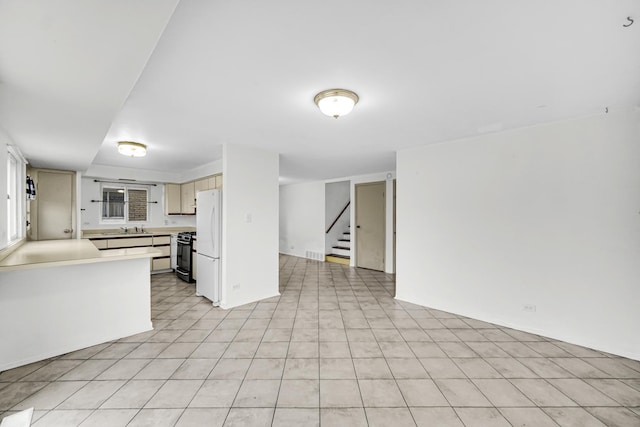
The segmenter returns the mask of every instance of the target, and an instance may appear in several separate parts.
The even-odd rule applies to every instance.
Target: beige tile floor
[[[35,407],[34,426],[318,426],[581,426],[640,426],[640,362],[619,357],[431,309],[394,300],[394,276],[286,256],[280,256],[280,296],[227,311],[213,308],[207,301],[194,296],[194,286],[178,281],[171,273],[152,277],[153,331],[0,373],[0,412],[5,415],[24,408]]]

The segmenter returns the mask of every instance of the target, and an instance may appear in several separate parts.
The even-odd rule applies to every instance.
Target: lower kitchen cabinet
[[[145,236],[109,237],[90,238],[90,241],[100,250],[120,249],[138,247],[153,247],[161,251],[161,254],[151,259],[150,264],[150,268],[151,272],[160,271],[171,269],[171,255],[170,234],[162,235]]]
[[[154,271],[170,269],[170,260],[169,256],[164,258],[153,258],[152,261],[152,265],[151,270]]]
[[[134,238],[127,238],[107,239],[107,249],[116,249],[136,247],[145,247],[154,246],[153,241],[153,237],[138,237]]]
[[[107,249],[107,240],[105,239],[97,239],[95,240],[91,240],[92,243],[100,250]]]

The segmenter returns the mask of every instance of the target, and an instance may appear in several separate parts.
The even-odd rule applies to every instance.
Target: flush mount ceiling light
[[[142,157],[146,156],[147,150],[146,145],[140,143],[128,141],[119,141],[118,144],[118,152],[123,155],[127,156],[136,157]]]
[[[328,116],[336,118],[350,113],[359,99],[358,95],[350,90],[342,89],[330,89],[320,92],[315,96],[314,101],[322,113]]]

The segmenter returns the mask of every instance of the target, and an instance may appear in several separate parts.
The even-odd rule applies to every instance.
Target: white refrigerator
[[[220,280],[221,229],[221,207],[222,201],[221,190],[209,190],[196,193],[196,222],[197,244],[197,268],[196,295],[203,296],[212,301],[214,306],[219,306],[221,297]]]

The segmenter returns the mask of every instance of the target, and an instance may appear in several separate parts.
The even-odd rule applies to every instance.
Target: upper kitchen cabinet
[[[164,185],[165,197],[165,215],[191,215],[195,214],[196,194],[201,191],[216,189],[222,189],[222,173],[197,180],[188,182],[181,184],[174,184],[168,183]]]
[[[182,213],[181,198],[181,184],[174,184],[168,183],[164,185],[165,197],[165,215],[178,215]]]
[[[182,214],[195,214],[195,183],[193,182],[189,182],[181,184],[181,208]]]
[[[208,183],[209,189],[222,189],[222,174],[217,174],[219,175],[215,175],[208,178]]]
[[[210,176],[203,179],[195,182],[196,188],[196,193],[205,190],[222,189],[222,174],[218,174],[216,175]]]
[[[205,179],[198,180],[194,182],[195,191],[196,195],[198,192],[207,190],[211,189],[209,185],[209,181],[208,178],[203,178]]]

